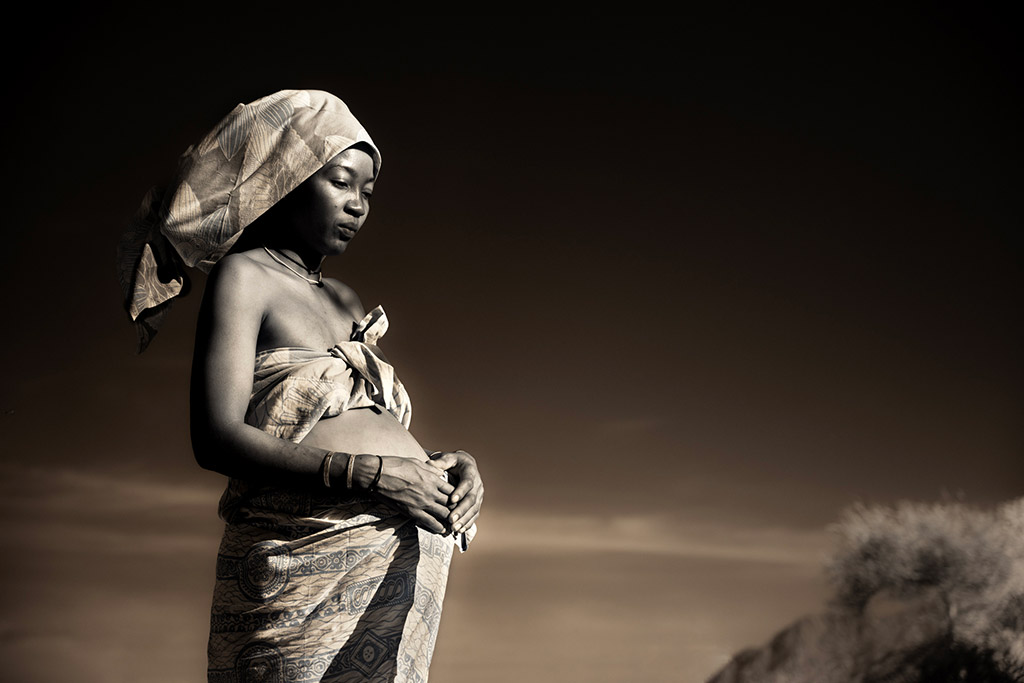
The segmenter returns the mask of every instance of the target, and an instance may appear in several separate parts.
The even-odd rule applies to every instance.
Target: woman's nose
[[[366,201],[360,196],[355,196],[346,201],[345,208],[348,213],[358,216],[363,216],[366,212]]]

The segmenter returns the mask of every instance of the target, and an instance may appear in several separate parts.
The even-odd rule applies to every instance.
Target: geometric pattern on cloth
[[[420,529],[410,519],[397,515],[383,521],[329,530],[301,540],[283,538],[266,526],[228,523],[220,549],[211,620],[208,679],[212,683],[247,683],[255,681],[364,683],[368,681],[426,682],[438,630],[453,545],[449,539]],[[252,585],[273,586],[273,590],[254,595]]]

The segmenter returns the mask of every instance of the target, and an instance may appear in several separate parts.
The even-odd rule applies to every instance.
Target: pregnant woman
[[[466,550],[483,500],[483,486],[474,458],[464,451],[427,451],[408,431],[412,407],[405,389],[378,346],[389,322],[380,306],[367,313],[351,288],[320,273],[325,257],[342,254],[365,222],[382,160],[376,146],[343,102],[327,92],[289,90],[235,108],[208,136],[185,152],[169,192],[150,192],[119,248],[126,305],[140,332],[140,349],[149,343],[173,298],[187,287],[183,264],[209,271],[197,329],[190,406],[193,449],[199,465],[230,477],[218,511],[226,523],[217,561],[208,655],[208,681],[425,681],[435,642],[453,546]]]

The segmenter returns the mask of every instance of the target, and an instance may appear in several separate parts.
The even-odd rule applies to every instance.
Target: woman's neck
[[[296,244],[282,239],[269,239],[264,242],[264,246],[274,250],[301,264],[311,273],[319,271],[326,256],[315,251],[303,245]]]

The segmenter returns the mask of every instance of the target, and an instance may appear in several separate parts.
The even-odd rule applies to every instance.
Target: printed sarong
[[[359,499],[333,509],[337,515],[348,507],[349,519],[323,528],[303,527],[298,517],[287,514],[251,515],[247,521],[228,523],[219,553],[211,621],[208,680],[212,683],[298,682],[363,683],[367,681],[425,682],[439,626],[453,539],[425,531],[403,516],[380,517],[379,504]]]

